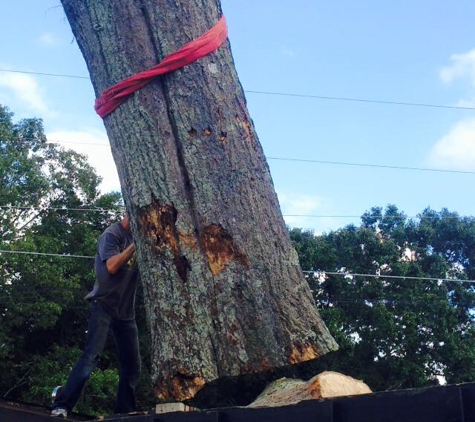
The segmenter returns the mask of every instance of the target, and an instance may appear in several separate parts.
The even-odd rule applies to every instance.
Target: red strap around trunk
[[[216,25],[202,36],[197,39],[192,41],[184,46],[178,51],[167,56],[162,62],[148,70],[142,72],[125,79],[109,88],[105,90],[95,102],[95,111],[103,118],[104,118],[125,102],[127,98],[139,89],[143,87],[156,77],[176,70],[192,63],[218,49],[224,42],[228,35],[226,21],[223,15]]]

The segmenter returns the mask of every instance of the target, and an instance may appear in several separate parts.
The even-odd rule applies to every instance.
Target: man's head
[[[122,226],[127,230],[130,230],[130,220],[128,215],[126,213],[121,221]]]

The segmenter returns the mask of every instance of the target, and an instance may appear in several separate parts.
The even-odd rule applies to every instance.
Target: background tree
[[[321,320],[302,274],[281,213],[266,161],[247,110],[243,91],[234,68],[228,41],[220,49],[197,62],[154,81],[139,91],[105,119],[105,123],[137,245],[138,261],[145,288],[145,301],[150,325],[153,381],[157,398],[167,400],[182,400],[191,397],[207,383],[218,378],[262,371],[319,357],[338,347]],[[148,2],[135,0],[80,2],[73,0],[62,0],[66,14],[89,69],[93,85],[98,96],[107,88],[125,78],[157,65],[164,57],[204,34],[217,23],[222,13],[219,0]]]
[[[363,215],[361,227],[350,226],[321,236],[295,229],[290,232],[304,269],[341,273],[341,275],[331,275],[318,272],[309,274],[308,278],[321,312],[340,345],[340,351],[327,357],[321,364],[364,380],[375,390],[417,387],[438,383],[439,375],[451,383],[475,380],[474,284],[450,280],[474,279],[475,239],[475,218],[462,217],[445,209],[439,212],[427,208],[415,219],[409,219],[391,204],[384,211],[378,206]],[[371,274],[375,277],[344,275],[348,274]],[[386,276],[404,276],[408,279],[390,278]]]
[[[0,374],[0,397],[47,404],[53,386],[63,383],[83,347],[88,308],[83,299],[94,283],[93,260],[86,258],[67,258],[33,254],[38,253],[91,256],[95,254],[97,238],[106,227],[120,218],[122,201],[119,192],[101,195],[98,189],[100,179],[83,156],[47,143],[41,119],[25,119],[13,124],[13,114],[0,105],[0,250],[19,253],[0,253]],[[77,408],[87,413],[109,413],[112,409],[117,379],[113,355],[107,350],[100,365],[94,373],[86,394]],[[150,390],[140,396],[146,400],[151,398]],[[142,316],[142,332],[146,333],[145,322]]]

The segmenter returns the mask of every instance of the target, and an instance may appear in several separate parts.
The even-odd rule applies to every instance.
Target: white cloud
[[[458,54],[453,54],[450,59],[452,63],[451,65],[446,67],[442,68],[439,75],[441,79],[444,83],[449,84],[456,80],[461,79],[467,79],[472,87],[475,87],[475,49],[474,49],[466,53]]]
[[[47,47],[54,47],[60,45],[61,43],[60,39],[55,36],[51,33],[47,32],[44,32],[37,40],[37,42],[41,45]]]
[[[102,132],[92,130],[90,131],[56,131],[47,134],[48,142],[57,143],[68,149],[72,149],[80,153],[88,156],[88,161],[97,171],[97,172],[103,179],[100,189],[104,193],[112,191],[120,191],[120,184],[115,163],[112,156],[108,139],[106,134]]]
[[[475,108],[475,99],[467,100],[461,99],[463,100],[459,100],[456,104],[456,106],[460,107]]]
[[[285,56],[292,57],[296,56],[295,55],[295,51],[287,47],[283,46],[284,47],[281,47],[280,53]]]
[[[325,219],[309,217],[304,217],[311,215],[322,214],[322,208],[326,205],[324,199],[319,197],[292,193],[285,193],[281,191],[278,194],[279,201],[282,212],[285,221],[288,226],[306,229],[312,229],[317,232],[327,227],[333,223]]]
[[[43,99],[42,93],[38,83],[34,76],[30,75],[4,72],[4,73],[0,74],[0,90],[1,88],[13,94],[14,99],[18,101],[30,109],[38,112],[45,113],[49,112],[49,108]]]
[[[460,121],[453,126],[446,135],[439,139],[434,145],[427,156],[425,162],[427,165],[445,169],[450,169],[464,171],[475,171],[475,118]],[[455,81],[459,80],[465,83],[467,88],[467,99],[460,99],[456,105],[462,107],[475,107],[475,48],[465,53],[453,54],[450,58],[451,64],[441,69],[439,76],[444,83],[451,84]]]
[[[475,171],[475,119],[467,119],[456,124],[450,131],[450,132],[437,141],[429,153],[425,163],[438,168],[451,169],[465,171]]]

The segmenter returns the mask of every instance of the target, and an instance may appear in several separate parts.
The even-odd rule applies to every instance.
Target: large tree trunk
[[[157,399],[180,400],[192,397],[206,383],[217,378],[267,370],[316,358],[338,348],[318,314],[311,293],[303,276],[282,217],[266,161],[247,110],[244,95],[233,64],[229,42],[217,51],[189,66],[153,82],[141,90],[104,120],[136,241],[151,334],[153,381]],[[218,0],[61,0],[89,69],[96,95],[126,77],[154,66],[166,56],[214,26],[222,13]]]

